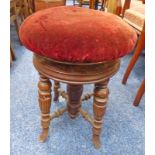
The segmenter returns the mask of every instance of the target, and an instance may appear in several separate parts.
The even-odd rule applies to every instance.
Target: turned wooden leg
[[[143,80],[139,88],[133,103],[134,106],[138,106],[141,99],[144,93],[145,89],[145,80]]]
[[[135,64],[141,53],[145,45],[145,27],[144,27],[140,37],[138,41],[138,43],[136,47],[135,51],[131,59],[127,68],[123,77],[122,83],[125,84],[126,84],[128,78],[131,72],[131,71],[135,65]]]
[[[60,87],[60,83],[58,81],[54,81],[54,101],[58,101],[59,95],[59,91],[58,90]]]
[[[90,0],[89,4],[90,2],[89,7],[90,9],[94,9],[95,5],[95,0]]]
[[[83,90],[83,85],[77,85],[69,84],[67,85],[68,101],[67,105],[68,111],[68,113],[71,118],[75,118],[78,114],[79,113],[79,109],[81,106],[81,97]]]
[[[93,132],[93,142],[96,148],[100,148],[101,144],[100,141],[100,136],[102,125],[102,119],[105,113],[106,108],[106,104],[108,99],[109,89],[108,91],[107,85],[109,80],[108,80],[104,81],[105,82],[95,84],[94,94],[94,98],[93,111],[94,115]]]
[[[51,99],[51,83],[49,79],[40,74],[40,79],[38,84],[39,92],[38,90],[39,96],[39,104],[41,112],[41,120],[42,132],[39,137],[39,140],[42,142],[44,142],[46,139],[48,135],[48,133],[50,122],[50,115]]]

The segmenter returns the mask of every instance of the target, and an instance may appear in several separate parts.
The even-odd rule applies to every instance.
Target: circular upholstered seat
[[[33,14],[25,20],[21,26],[20,31],[20,38],[22,42],[27,48],[33,52],[42,56],[50,58],[58,61],[75,62],[97,62],[116,59],[125,55],[132,51],[137,39],[136,32],[120,18],[110,13],[106,13],[99,11],[84,8],[69,6],[62,6],[43,10]]]

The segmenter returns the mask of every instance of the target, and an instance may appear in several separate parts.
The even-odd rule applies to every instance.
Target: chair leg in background
[[[141,99],[145,91],[145,79],[144,79],[141,84],[139,88],[133,103],[134,106],[138,106]]]
[[[126,84],[128,78],[130,74],[132,69],[133,69],[134,66],[142,51],[145,45],[145,33],[146,32],[142,31],[140,38],[139,38],[137,46],[133,55],[127,68],[123,77],[122,83],[125,84]],[[145,31],[145,28],[144,29]]]

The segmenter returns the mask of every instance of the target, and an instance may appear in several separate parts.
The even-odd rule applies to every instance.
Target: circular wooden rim
[[[47,58],[47,57],[36,54],[33,55],[41,58],[44,59],[45,59],[49,61],[61,64],[70,65],[83,66],[96,65],[103,64],[107,62],[112,62],[116,60],[111,60],[96,62],[85,62],[87,63],[74,62],[60,61],[50,58]]]
[[[101,82],[113,76],[118,70],[120,66],[120,61],[119,59],[111,61],[105,61],[101,63],[93,63],[89,64],[83,63],[78,64],[74,63],[65,63],[57,61],[50,59],[45,58],[38,55],[34,54],[33,61],[33,63],[35,67],[38,71],[40,73],[46,77],[50,79],[51,79],[62,82],[72,84],[88,84]]]

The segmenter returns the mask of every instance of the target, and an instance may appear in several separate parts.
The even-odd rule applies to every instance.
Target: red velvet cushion
[[[97,62],[105,60],[110,60],[118,58],[123,56],[129,53],[133,48],[136,42],[137,36],[135,31],[129,26],[120,18],[115,15],[111,14],[79,7],[69,6],[61,6],[59,7],[55,7],[39,11],[26,19],[22,25],[20,29],[20,38],[23,44],[29,49],[35,53],[50,58],[60,61],[77,62]]]

